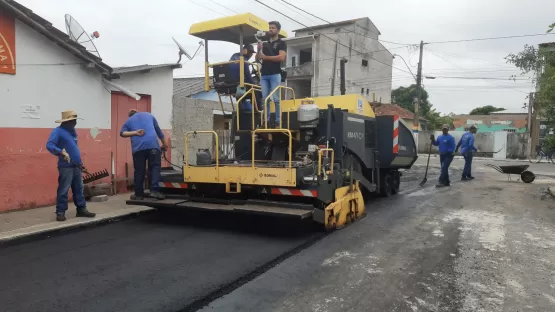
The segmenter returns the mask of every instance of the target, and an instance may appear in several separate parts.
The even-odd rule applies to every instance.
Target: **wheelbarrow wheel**
[[[521,180],[525,183],[532,183],[535,179],[535,175],[530,171],[526,171],[522,172],[520,176],[521,176]]]

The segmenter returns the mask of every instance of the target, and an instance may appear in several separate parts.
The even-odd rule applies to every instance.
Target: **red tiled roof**
[[[383,116],[398,115],[400,118],[405,119],[414,119],[414,114],[408,110],[396,104],[378,104],[374,106],[374,111],[376,116]],[[426,120],[425,118],[421,117],[418,119],[422,120]]]

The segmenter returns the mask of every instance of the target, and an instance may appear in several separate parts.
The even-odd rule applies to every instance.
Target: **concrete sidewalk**
[[[90,211],[96,213],[96,218],[75,218],[76,209],[71,201],[69,207],[66,213],[67,220],[63,222],[59,222],[55,220],[55,206],[39,208],[21,211],[17,211],[0,214],[0,244],[17,239],[75,228],[88,226],[99,223],[106,222],[114,219],[133,215],[152,210],[152,208],[141,206],[134,206],[128,205],[124,202],[129,198],[129,194],[123,194],[121,195],[111,196],[106,202],[88,202],[87,206]]]

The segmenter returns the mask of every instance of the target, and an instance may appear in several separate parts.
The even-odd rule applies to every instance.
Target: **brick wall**
[[[172,117],[172,157],[177,163],[181,163],[184,155],[185,133],[189,131],[213,130],[214,124],[214,117],[213,110],[221,110],[221,106],[219,102],[205,100],[201,100],[184,97],[178,97],[174,96],[172,103],[173,104]],[[195,138],[189,135],[189,161],[192,165],[196,163],[196,151],[200,148],[210,148],[212,155],[214,155],[213,140],[213,136],[206,134],[200,134]],[[224,103],[225,110],[231,110],[230,103]]]

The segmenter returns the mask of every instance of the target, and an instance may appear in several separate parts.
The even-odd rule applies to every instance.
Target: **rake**
[[[107,170],[105,169],[100,171],[88,174],[84,176],[83,177],[83,183],[85,184],[107,177],[109,177],[109,174]]]

